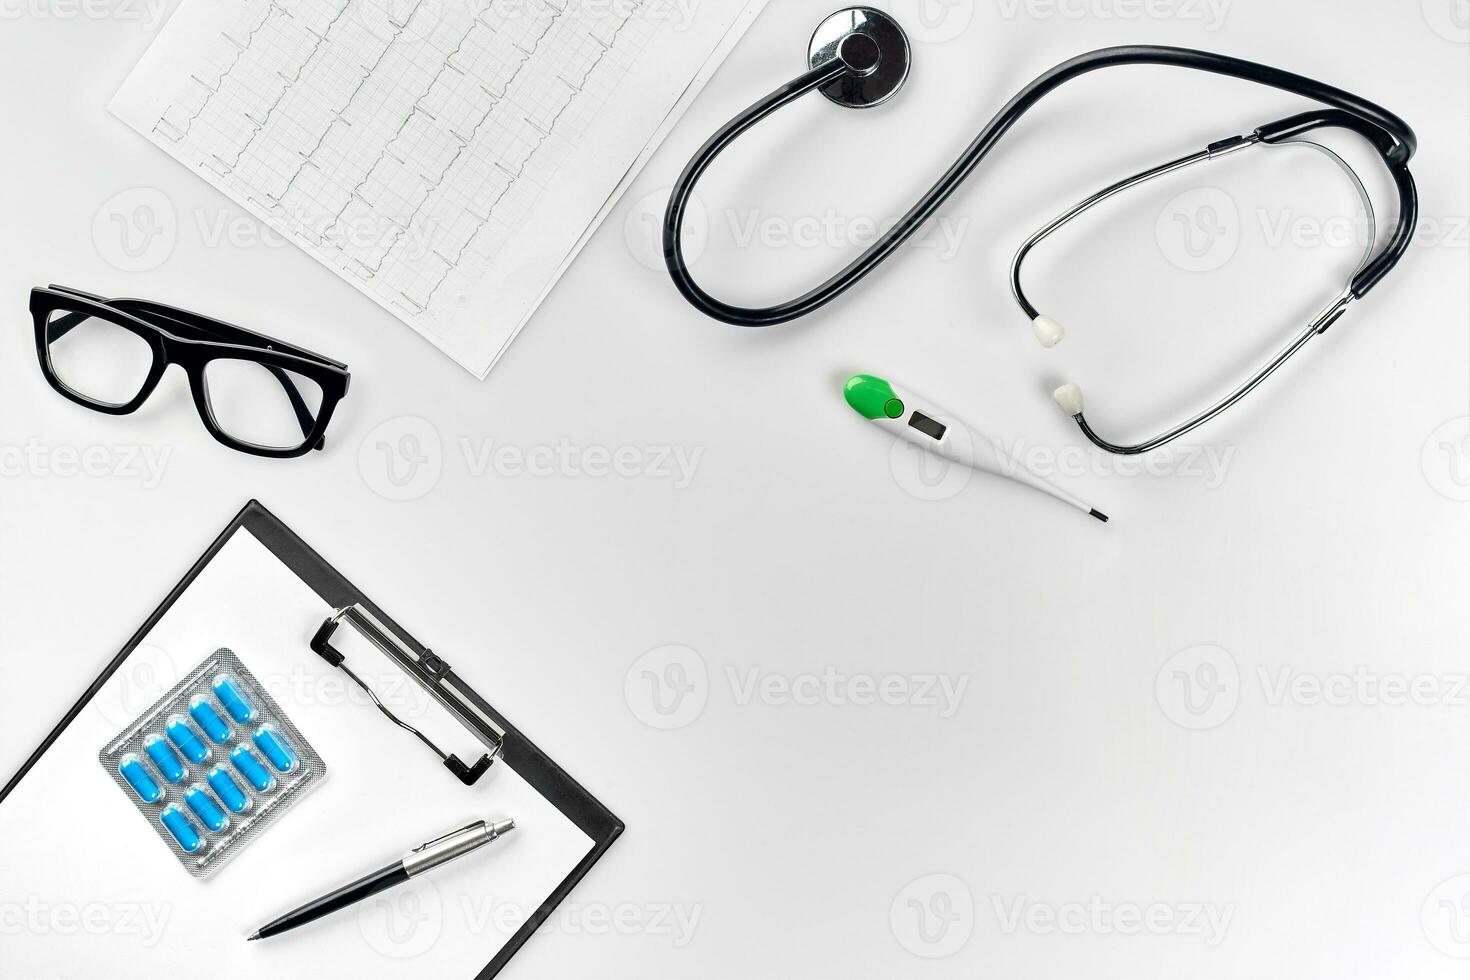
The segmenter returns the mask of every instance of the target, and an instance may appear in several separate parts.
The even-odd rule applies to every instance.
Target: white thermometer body
[[[1072,494],[1054,485],[1020,461],[1003,455],[995,441],[976,432],[963,422],[910,392],[872,375],[856,375],[845,384],[844,394],[851,407],[877,426],[937,456],[974,469],[1018,482],[1047,494],[1103,522],[1110,520],[1107,516]]]

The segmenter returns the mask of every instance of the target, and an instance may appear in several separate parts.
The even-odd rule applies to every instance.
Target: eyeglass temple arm
[[[296,385],[284,370],[274,365],[260,364],[274,376],[284,389],[295,413],[304,437],[310,435],[315,425],[315,419]],[[325,449],[325,436],[316,442],[313,448],[319,452]]]
[[[285,391],[304,436],[309,436],[315,426],[315,419],[298,388],[285,371],[275,365],[261,364],[262,367],[272,374]],[[87,313],[71,312],[51,322],[48,326],[48,332],[52,341],[59,340],[89,317]],[[318,451],[324,450],[325,446],[324,436],[312,447]],[[193,323],[189,325],[203,331],[208,329]]]
[[[344,370],[346,365],[317,353],[257,332],[238,327],[223,321],[164,304],[134,299],[117,299],[103,302],[135,315],[158,317],[168,320],[172,330],[193,330],[209,338],[258,349],[274,350]]]

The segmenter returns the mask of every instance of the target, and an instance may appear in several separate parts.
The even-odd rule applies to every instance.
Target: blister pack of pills
[[[215,652],[99,752],[100,762],[187,870],[197,878],[207,877],[278,819],[326,776],[326,765],[296,727],[232,651],[223,648]]]

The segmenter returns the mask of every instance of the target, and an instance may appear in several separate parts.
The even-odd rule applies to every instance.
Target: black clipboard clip
[[[443,659],[426,649],[421,657],[361,605],[355,604],[337,610],[316,632],[310,643],[311,649],[330,665],[341,670],[370,697],[380,712],[399,727],[413,734],[436,754],[450,771],[466,786],[474,786],[504,751],[505,730],[477,707],[466,695],[468,689]],[[472,764],[446,753],[419,730],[396,716],[367,684],[346,665],[344,656],[329,642],[342,624],[351,626],[399,666],[491,750]]]

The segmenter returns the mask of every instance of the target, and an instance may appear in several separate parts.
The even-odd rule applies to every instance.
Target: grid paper
[[[114,112],[480,376],[484,376],[667,129],[677,104],[692,95],[689,71],[706,77],[765,1],[708,13],[676,0],[189,0],[119,94]],[[679,53],[685,71],[669,71],[670,52]]]

